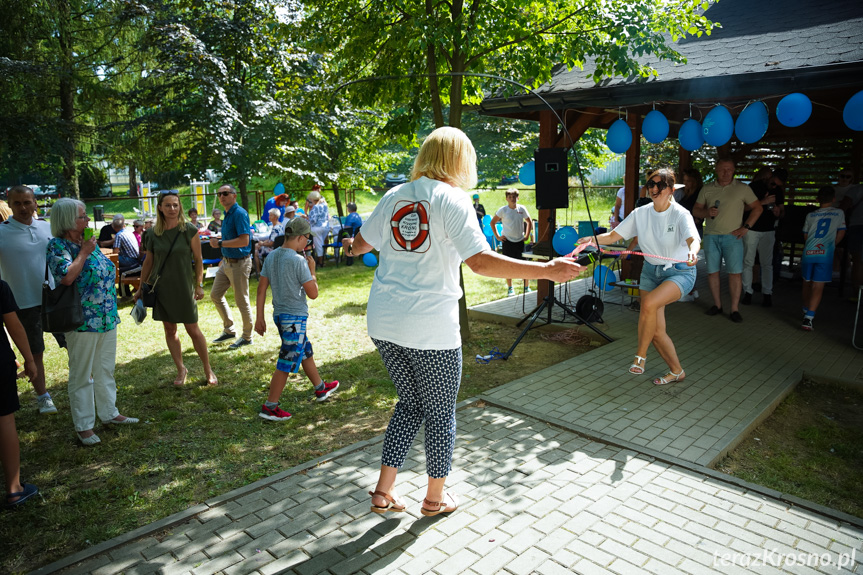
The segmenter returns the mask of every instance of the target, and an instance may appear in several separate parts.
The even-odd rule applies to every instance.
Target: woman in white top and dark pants
[[[637,375],[644,374],[647,351],[651,342],[670,368],[669,374],[653,379],[653,384],[662,385],[683,380],[685,375],[672,342],[666,331],[665,306],[678,300],[693,289],[695,283],[697,256],[700,246],[699,235],[691,214],[673,200],[675,180],[674,172],[669,169],[660,169],[650,175],[646,186],[653,203],[635,209],[613,231],[600,235],[596,239],[601,246],[638,236],[639,247],[645,254],[645,262],[640,278],[641,305],[638,328],[638,348],[629,372]],[[687,263],[676,263],[650,255],[682,260]],[[594,237],[584,237],[578,243],[592,243]]]
[[[520,262],[493,253],[475,221],[477,216],[466,191],[476,186],[476,155],[470,140],[458,129],[447,127],[437,129],[425,139],[416,159],[409,183],[393,188],[384,196],[355,238],[342,240],[349,258],[377,249],[381,255],[371,291],[367,311],[368,330],[397,389],[399,399],[385,436],[380,476],[372,498],[372,512],[405,511],[405,504],[394,491],[395,478],[421,425],[425,422],[425,446],[429,487],[420,512],[428,516],[455,511],[458,504],[455,496],[444,492],[445,480],[450,471],[455,438],[455,407],[461,376],[462,357],[458,313],[460,263],[464,261],[474,272],[491,277],[547,278],[560,283],[575,278],[583,268],[564,258],[545,263]]]

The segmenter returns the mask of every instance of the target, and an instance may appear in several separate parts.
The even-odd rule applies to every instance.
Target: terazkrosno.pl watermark
[[[857,561],[855,548],[849,553],[807,553],[803,552],[797,553],[783,553],[775,548],[771,550],[764,549],[757,553],[744,553],[730,552],[722,553],[716,550],[713,555],[713,567],[721,567],[736,566],[746,568],[765,566],[781,567],[785,566],[832,567],[837,569],[848,568],[852,570]]]

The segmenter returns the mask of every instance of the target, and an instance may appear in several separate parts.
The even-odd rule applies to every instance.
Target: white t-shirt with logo
[[[414,349],[433,350],[455,349],[461,346],[458,312],[458,299],[463,295],[459,283],[459,267],[462,261],[490,248],[476,222],[476,214],[469,197],[464,191],[439,181],[421,177],[415,181],[393,188],[381,200],[363,226],[360,235],[381,254],[371,290],[367,310],[368,336]]]
[[[698,231],[690,212],[673,200],[665,211],[657,213],[653,203],[637,208],[614,230],[626,240],[638,235],[639,250],[647,254],[652,254],[684,261],[688,258],[689,249],[686,240],[693,237],[697,242],[699,237]],[[644,256],[647,262],[657,266],[670,267],[674,262],[649,256]]]
[[[511,242],[518,242],[523,240],[528,236],[524,235],[526,219],[530,219],[529,213],[526,207],[518,203],[514,210],[507,205],[502,207],[496,212],[496,216],[502,221],[503,235],[505,239]]]

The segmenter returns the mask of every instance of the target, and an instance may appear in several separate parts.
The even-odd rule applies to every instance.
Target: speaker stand
[[[569,323],[575,323],[584,324],[609,342],[613,342],[613,339],[594,325],[589,321],[578,314],[575,310],[559,300],[555,297],[554,284],[551,280],[541,280],[548,282],[548,294],[538,306],[531,311],[529,318],[527,316],[521,320],[516,324],[519,328],[526,320],[528,322],[508,351],[501,358],[507,360],[512,354],[517,346],[530,329],[531,329],[545,310],[548,313],[543,323],[538,326],[549,325],[556,323],[564,324]],[[553,318],[553,311],[556,305],[563,311],[563,318],[559,320]],[[567,316],[571,316],[577,321],[571,322],[566,322]]]

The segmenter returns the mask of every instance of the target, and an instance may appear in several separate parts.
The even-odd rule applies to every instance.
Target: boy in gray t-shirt
[[[303,218],[295,218],[285,230],[285,240],[282,247],[271,252],[264,262],[257,293],[257,315],[255,330],[262,337],[266,331],[265,309],[267,289],[272,286],[273,317],[282,341],[277,364],[271,380],[267,401],[263,405],[259,416],[270,421],[286,421],[291,418],[291,414],[279,408],[278,400],[286,384],[288,373],[298,373],[300,365],[314,386],[317,401],[324,401],[340,386],[338,381],[326,382],[320,377],[313,356],[312,346],[306,335],[308,312],[306,297],[317,299],[318,287],[315,275],[315,262],[310,256],[301,254],[312,234],[309,222]]]

